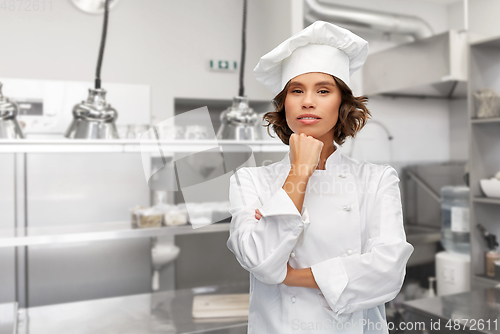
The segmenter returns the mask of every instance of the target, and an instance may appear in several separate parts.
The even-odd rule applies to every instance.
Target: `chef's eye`
[[[298,93],[303,92],[299,89],[295,89],[295,90],[290,91],[293,93]]]
[[[327,90],[320,90],[319,93],[324,94],[326,94],[330,92]]]

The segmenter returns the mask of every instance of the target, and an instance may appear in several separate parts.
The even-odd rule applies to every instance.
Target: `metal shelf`
[[[500,198],[496,198],[480,197],[474,197],[473,200],[473,202],[478,203],[495,204],[500,205]]]
[[[497,220],[497,207],[500,203],[500,198],[493,198],[482,196],[480,181],[486,177],[493,175],[497,172],[497,167],[500,163],[500,135],[498,129],[500,122],[500,117],[482,118],[477,118],[474,93],[478,90],[488,88],[498,92],[500,88],[500,83],[497,79],[500,72],[500,64],[498,60],[500,53],[500,36],[495,36],[480,39],[470,42],[468,66],[469,79],[468,96],[469,132],[468,142],[469,146],[469,184],[471,193],[470,202],[470,212],[471,280],[471,290],[500,283],[479,273],[484,272],[485,265],[484,246],[484,241],[481,233],[472,233],[476,228],[477,223],[481,223],[490,233],[498,235],[499,231]]]
[[[475,274],[475,277],[488,285],[500,285],[500,280],[495,279],[494,277],[490,277],[485,274]]]
[[[492,118],[475,118],[471,119],[471,123],[474,124],[483,124],[500,123],[500,117],[496,117]]]
[[[20,246],[45,245],[59,243],[81,242],[135,238],[172,235],[180,235],[206,233],[220,232],[229,231],[230,223],[216,223],[200,227],[195,227],[190,224],[186,225],[170,226],[154,228],[134,228],[130,221],[119,221],[117,222],[96,223],[77,225],[61,226],[39,227],[33,227],[14,229],[0,229],[0,248]]]
[[[482,37],[476,38],[472,37],[472,39],[470,43],[469,42],[470,46],[475,47],[483,47],[496,48],[500,48],[500,36],[495,35],[495,36]]]
[[[158,153],[161,149],[165,155],[176,152],[199,152],[219,147],[222,147],[222,152],[233,152],[248,151],[250,148],[252,152],[288,152],[289,147],[281,142],[276,140],[257,141],[245,140],[162,140],[158,141],[154,140],[109,140],[61,139],[57,140],[49,139],[19,139],[17,140],[0,140],[0,153],[77,153],[81,152],[100,153],[110,153],[114,152],[119,153],[147,152]]]

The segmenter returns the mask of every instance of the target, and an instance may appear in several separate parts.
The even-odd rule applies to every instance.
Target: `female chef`
[[[275,94],[275,110],[264,115],[281,140],[291,148],[283,160],[266,166],[241,168],[230,178],[231,228],[227,245],[243,268],[250,272],[250,305],[248,323],[248,334],[323,333],[389,333],[384,304],[395,298],[401,288],[406,272],[406,263],[415,248],[405,240],[398,174],[391,165],[362,162],[339,153],[338,145],[342,145],[347,137],[354,137],[371,115],[365,105],[366,97],[354,97],[349,86],[349,76],[364,64],[368,51],[368,43],[350,31],[326,22],[318,21],[288,39],[262,57],[254,70],[255,77]]]

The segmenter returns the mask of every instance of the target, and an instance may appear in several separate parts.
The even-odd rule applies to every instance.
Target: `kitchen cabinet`
[[[490,88],[500,95],[500,36],[470,42],[469,47],[469,76],[468,99],[469,121],[469,136],[470,202],[470,231],[471,253],[471,279],[472,289],[497,285],[500,281],[496,280],[485,275],[485,253],[487,249],[485,240],[476,225],[481,224],[491,233],[496,235],[500,240],[500,198],[491,198],[485,197],[480,187],[480,180],[492,178],[500,169],[500,118],[476,118],[477,106],[473,93],[477,90]]]

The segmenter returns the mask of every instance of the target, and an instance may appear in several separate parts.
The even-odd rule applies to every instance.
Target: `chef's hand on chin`
[[[302,133],[298,134],[294,133],[289,137],[290,155],[290,162],[296,173],[305,175],[309,178],[311,176],[318,166],[320,161],[320,154],[323,147],[323,142],[311,136]]]

